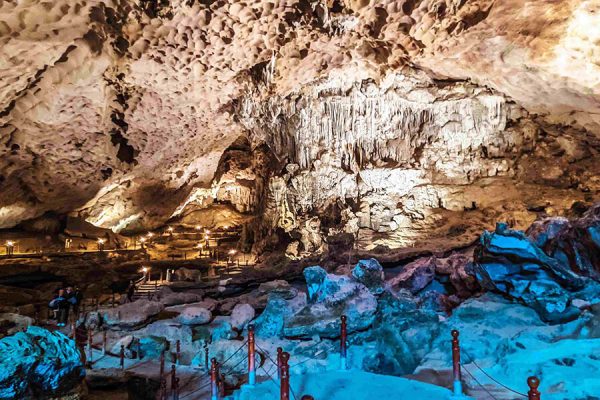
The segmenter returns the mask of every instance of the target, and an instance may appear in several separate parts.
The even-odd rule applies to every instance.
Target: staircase
[[[153,299],[157,293],[165,285],[159,281],[148,281],[145,283],[137,283],[136,289],[133,298],[134,301],[140,299]]]

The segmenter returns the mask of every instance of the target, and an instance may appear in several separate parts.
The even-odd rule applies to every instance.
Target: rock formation
[[[0,7],[0,56],[4,60],[0,80],[0,227],[10,227],[46,216],[72,214],[114,231],[133,231],[156,227],[173,218],[188,224],[230,222],[247,225],[249,243],[259,254],[278,241],[287,246],[290,259],[327,253],[331,244],[343,241],[362,251],[411,247],[429,249],[467,244],[497,220],[510,220],[514,228],[525,228],[538,216],[563,216],[575,202],[590,203],[600,190],[597,157],[600,146],[598,40],[598,9],[593,2],[578,0],[563,2],[516,0],[494,2],[487,0],[356,1],[352,0],[212,1],[175,0],[171,1],[104,0],[90,3],[52,2],[1,2]]]

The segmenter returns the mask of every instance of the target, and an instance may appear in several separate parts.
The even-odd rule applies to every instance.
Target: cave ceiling
[[[410,235],[445,221],[443,213],[430,221],[426,208],[458,212],[485,203],[547,195],[560,208],[596,195],[600,187],[595,168],[600,138],[600,2],[580,0],[319,0],[227,0],[0,1],[0,227],[5,228],[50,213],[78,215],[99,226],[116,230],[153,228],[205,206],[208,198],[230,202],[239,213],[268,211],[269,218],[290,206],[292,214],[331,209],[333,199],[361,199],[331,218],[344,221],[344,229],[372,242],[390,232],[397,242],[410,241]],[[272,221],[289,231],[300,228],[302,248],[322,245],[310,235],[320,229],[313,220],[293,217],[293,221]]]

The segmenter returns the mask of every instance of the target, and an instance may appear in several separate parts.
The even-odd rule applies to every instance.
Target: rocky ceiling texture
[[[337,240],[353,240],[357,248],[441,247],[466,243],[499,218],[521,228],[538,216],[563,214],[598,199],[600,135],[600,4],[594,0],[230,0],[0,1],[0,227],[7,228],[48,213],[78,215],[99,226],[121,231],[155,228],[173,219],[192,224],[216,209],[223,218],[251,222],[256,249],[271,247],[286,231],[288,256],[297,257],[322,252]]]

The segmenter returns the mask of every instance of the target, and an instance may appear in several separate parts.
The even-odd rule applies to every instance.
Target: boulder
[[[388,286],[395,290],[400,289],[406,289],[413,293],[417,293],[431,283],[434,278],[436,269],[436,257],[427,257],[418,259],[406,265],[400,274],[388,281]]]
[[[287,300],[279,296],[279,293],[274,293],[269,296],[267,305],[265,309],[261,314],[254,322],[255,330],[257,336],[264,337],[280,337],[283,335],[285,320],[301,309],[306,306],[307,302],[305,293],[300,293],[294,298]]]
[[[177,281],[186,281],[197,282],[201,281],[202,275],[200,270],[194,269],[182,268],[180,268],[176,270],[175,269],[174,276]]]
[[[139,339],[139,343],[141,355],[144,359],[145,358],[155,359],[160,357],[160,354],[168,349],[168,342],[164,337],[156,336],[150,335],[152,336],[145,336]]]
[[[0,337],[7,335],[11,335],[16,333],[22,331],[33,324],[33,319],[19,314],[9,313],[0,314]]]
[[[342,315],[346,315],[348,332],[366,329],[370,326],[374,319],[377,306],[377,300],[367,287],[350,277],[328,274],[319,266],[305,268],[304,274],[307,280],[309,294],[312,298],[312,302],[286,318],[283,332],[286,337],[311,337],[316,334],[325,337],[339,337],[341,323],[340,319]]]
[[[543,320],[553,322],[559,322],[575,318],[579,312],[578,308],[571,305],[571,301],[581,293],[585,296],[591,294],[584,290],[585,286],[595,282],[573,271],[569,265],[559,258],[554,258],[546,254],[536,243],[544,243],[547,247],[554,236],[550,235],[548,239],[540,240],[539,228],[536,228],[537,242],[522,232],[510,230],[505,224],[498,224],[494,233],[485,232],[482,236],[478,247],[475,252],[475,262],[473,269],[479,282],[484,288],[507,295],[535,309]],[[590,301],[589,296],[583,300]]]
[[[249,322],[254,319],[255,315],[255,310],[251,305],[247,304],[237,304],[234,308],[231,314],[231,325],[235,328],[240,330],[244,329]]]
[[[372,258],[365,260],[360,260],[356,265],[352,271],[352,276],[368,288],[373,294],[381,294],[384,290],[384,274],[383,269],[379,262],[376,259]]]
[[[200,307],[193,306],[189,306],[182,311],[177,318],[178,322],[179,322],[185,325],[201,325],[209,322],[212,318],[212,313],[208,310],[204,308]]]
[[[181,344],[189,344],[192,342],[193,334],[191,327],[184,325],[172,320],[161,320],[152,323],[143,329],[135,333],[136,337],[154,336],[163,338],[169,342],[174,346],[175,342],[179,339]]]
[[[116,328],[129,329],[138,328],[149,323],[153,317],[160,313],[164,308],[163,303],[146,300],[139,300],[134,302],[125,304],[115,308],[105,310],[101,313],[103,324],[104,324],[111,328]]]
[[[58,397],[74,390],[81,384],[85,375],[85,369],[74,341],[59,332],[52,332],[36,326],[29,326],[26,332],[22,332],[0,339],[0,393],[0,398],[24,398],[33,393],[36,398]]]
[[[193,293],[184,293],[186,292],[177,293],[173,292],[166,295],[160,299],[161,303],[166,306],[170,306],[182,304],[186,304],[199,302],[203,299],[200,295]]]

